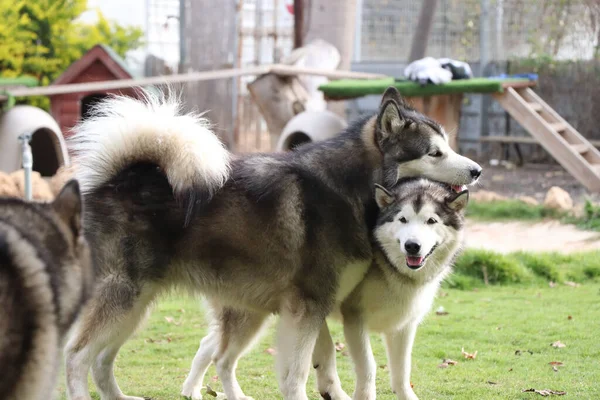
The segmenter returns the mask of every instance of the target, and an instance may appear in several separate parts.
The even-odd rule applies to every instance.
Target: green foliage
[[[513,257],[491,251],[483,250],[471,250],[466,252],[455,262],[455,271],[460,274],[477,278],[481,280],[487,280],[488,283],[494,284],[524,283],[533,281],[533,273]]]
[[[498,284],[551,282],[562,283],[568,281],[583,282],[600,278],[600,251],[583,252],[571,254],[518,252],[507,254],[502,254],[485,250],[467,250],[456,260],[454,272],[444,283],[444,287],[466,290],[482,286],[484,282],[484,276],[487,276],[487,280],[490,285]]]
[[[136,27],[124,27],[108,21],[98,10],[98,22],[94,24],[87,24],[76,20],[87,9],[87,0],[39,0],[35,1],[11,0],[0,0],[0,77],[34,76],[42,86],[47,85],[57,78],[65,69],[95,45],[100,44],[108,45],[123,58],[127,51],[137,48],[141,45],[142,30]],[[24,101],[43,107],[47,107],[47,100],[43,98],[31,98]]]
[[[555,213],[546,209],[542,206],[533,206],[517,200],[502,200],[504,201],[483,202],[471,201],[468,206],[467,213],[468,217],[483,220],[537,220],[556,215]]]

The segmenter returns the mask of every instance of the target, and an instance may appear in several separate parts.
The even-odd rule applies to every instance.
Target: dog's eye
[[[429,156],[437,158],[441,157],[443,155],[441,151],[438,150],[434,152],[429,154]]]
[[[404,223],[404,224],[408,222],[405,217],[401,217],[399,221],[402,223]]]
[[[427,224],[430,225],[436,224],[437,222],[434,218],[430,218],[427,220]]]

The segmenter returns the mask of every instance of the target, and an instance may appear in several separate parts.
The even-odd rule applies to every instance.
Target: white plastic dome
[[[33,170],[39,172],[43,176],[51,176],[55,174],[57,169],[62,166],[69,166],[70,162],[65,141],[59,126],[50,114],[39,108],[27,105],[17,105],[0,115],[0,170],[9,173],[21,168],[22,151],[19,136],[28,133],[32,135],[31,143],[33,158]]]

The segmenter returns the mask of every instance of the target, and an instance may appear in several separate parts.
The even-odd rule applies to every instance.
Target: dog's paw
[[[400,391],[396,393],[396,396],[398,400],[419,400],[417,396],[412,389],[413,388],[407,388],[406,390]]]
[[[349,396],[340,388],[336,389],[335,389],[324,391],[320,393],[321,397],[325,400],[352,400],[350,396]]]

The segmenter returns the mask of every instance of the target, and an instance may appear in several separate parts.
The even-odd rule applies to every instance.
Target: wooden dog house
[[[75,62],[58,78],[51,85],[57,85],[128,79],[134,78],[133,74],[129,71],[122,58],[108,46],[102,45],[96,45]],[[134,97],[139,95],[132,87],[127,89],[94,91],[54,95],[50,96],[51,108],[51,114],[56,120],[65,137],[70,136],[70,131],[80,119],[87,117],[91,106],[108,95],[118,93]]]

